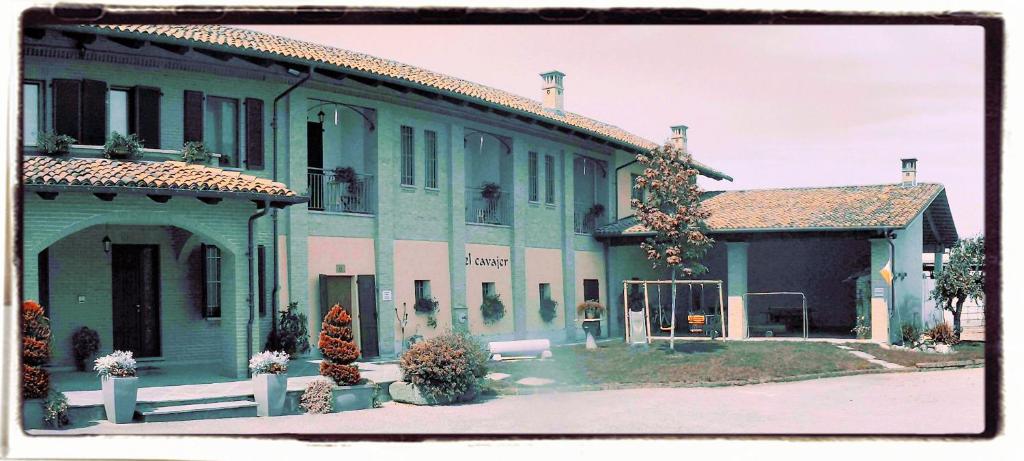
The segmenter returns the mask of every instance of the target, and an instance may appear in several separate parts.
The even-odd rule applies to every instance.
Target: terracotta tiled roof
[[[903,228],[941,196],[947,209],[941,214],[948,217],[948,205],[944,199],[944,187],[939,184],[920,184],[908,187],[897,184],[885,185],[777,189],[707,192],[702,205],[711,213],[707,223],[712,232],[815,230],[843,230],[873,228]],[[645,235],[649,231],[632,216],[604,226],[595,232],[596,237],[612,237],[630,235]]]
[[[618,127],[570,112],[547,109],[539,102],[501,90],[406,64],[361,53],[244,29],[215,25],[98,25],[87,26],[128,33],[161,36],[182,40],[230,47],[330,65],[409,82],[427,87],[473,98],[507,108],[535,115],[643,150],[654,149],[658,144],[628,132]],[[702,164],[698,164],[703,172],[716,179],[731,179],[722,173]]]
[[[178,161],[121,161],[98,158],[69,158],[63,159],[46,156],[25,156],[23,163],[22,181],[25,186],[68,186],[165,189],[172,190],[211,191],[228,193],[255,194],[277,197],[300,198],[295,192],[286,188],[284,184],[234,171],[229,171],[197,164],[190,164]]]

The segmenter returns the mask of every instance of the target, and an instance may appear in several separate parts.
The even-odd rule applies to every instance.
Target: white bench
[[[538,357],[542,359],[551,357],[550,346],[550,341],[547,339],[536,339],[532,340],[500,341],[489,342],[488,347],[492,360],[498,361],[504,358],[521,357]]]

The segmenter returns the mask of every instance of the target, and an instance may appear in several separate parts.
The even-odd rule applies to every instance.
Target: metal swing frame
[[[675,306],[672,306],[671,325],[669,337],[652,335],[650,316],[649,285],[670,285],[688,284],[692,290],[692,285],[716,285],[719,297],[719,314],[722,320],[723,331],[720,333],[724,336],[725,315],[724,315],[723,280],[678,280],[674,281],[668,280],[624,280],[623,285],[624,301],[624,317],[627,321],[628,327],[629,311],[629,285],[642,285],[644,297],[643,313],[645,320],[645,329],[646,343],[651,344],[653,340],[670,340],[670,345],[674,347],[676,319]],[[625,331],[625,339],[627,344],[631,344],[631,328],[627,327]]]

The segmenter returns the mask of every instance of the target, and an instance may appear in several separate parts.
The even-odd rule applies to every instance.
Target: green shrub
[[[210,157],[209,153],[202,142],[189,141],[185,143],[181,149],[182,161],[189,163],[205,163],[209,161]]]
[[[439,304],[437,300],[433,298],[418,298],[414,305],[414,310],[419,313],[428,314],[434,313],[437,309]]]
[[[483,318],[485,324],[492,324],[501,320],[505,313],[505,306],[500,298],[500,294],[495,293],[485,296],[481,305],[481,311]]]
[[[960,340],[954,333],[953,328],[947,323],[943,322],[934,326],[924,333],[937,343],[943,343],[952,346],[958,344]]]
[[[546,323],[550,323],[557,315],[557,302],[549,298],[545,298],[540,300],[540,307],[539,311],[541,319]]]
[[[50,391],[43,403],[44,411],[43,419],[46,424],[53,428],[59,428],[69,424],[68,407],[69,409],[67,397],[61,392],[57,391]]]
[[[264,350],[282,351],[292,356],[308,352],[310,349],[308,329],[307,325],[308,321],[306,315],[297,311],[297,302],[290,302],[285,311],[281,311],[276,329],[269,334]]]
[[[486,374],[485,355],[470,337],[449,333],[444,335],[418,342],[402,355],[399,363],[403,380],[417,386],[424,392],[434,398],[445,398],[454,399],[464,394],[476,385],[478,374]],[[485,357],[481,361],[481,353]]]
[[[74,360],[78,371],[86,371],[86,361],[90,359],[100,348],[100,339],[98,333],[86,326],[82,326],[73,334],[72,340]]]

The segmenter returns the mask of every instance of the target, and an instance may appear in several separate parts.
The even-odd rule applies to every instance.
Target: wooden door
[[[360,321],[359,326],[362,356],[365,358],[375,357],[379,356],[376,300],[375,281],[374,275],[358,275],[357,280],[359,315]]]
[[[155,245],[112,245],[112,298],[113,320],[113,348],[117,350],[132,351],[136,357],[158,357],[161,353],[159,302],[159,247]]]

